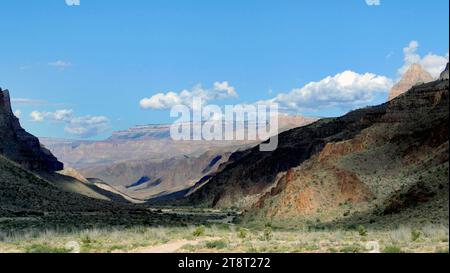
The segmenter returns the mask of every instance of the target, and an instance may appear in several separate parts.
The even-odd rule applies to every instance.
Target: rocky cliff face
[[[9,91],[0,89],[0,154],[32,171],[46,171],[51,172],[58,171],[63,169],[63,164],[56,159],[48,150],[41,145],[38,139],[24,130],[21,126],[18,119],[14,115],[12,111],[11,106]]]
[[[308,218],[319,219],[324,222],[343,221],[353,217],[374,221],[374,214],[382,218],[394,213],[412,212],[426,218],[448,221],[448,167],[449,132],[448,127],[449,115],[448,106],[449,100],[448,81],[437,81],[413,88],[403,96],[398,98],[383,106],[385,114],[374,120],[373,124],[348,140],[328,142],[322,151],[302,164],[287,171],[278,181],[273,189],[261,197],[251,210],[259,218],[284,220],[295,218]],[[365,113],[362,113],[361,119],[365,119]],[[415,209],[422,204],[421,208]]]
[[[449,80],[449,63],[447,63],[447,65],[445,69],[441,74],[440,76],[440,80]]]
[[[434,202],[427,214],[436,216],[440,212],[448,218],[448,180],[448,155],[449,81],[433,82],[414,87],[404,95],[382,105],[354,111],[340,118],[321,120],[311,125],[291,130],[279,135],[279,148],[273,152],[263,153],[256,148],[232,155],[230,161],[224,169],[189,197],[187,202],[195,205],[225,208],[234,207],[251,211],[250,215],[259,219],[278,219],[284,220],[297,218],[327,221],[336,221],[364,212],[370,213],[379,210],[387,214],[393,211],[401,211],[421,202]],[[413,195],[418,192],[427,192],[428,200]]]
[[[364,129],[372,125],[374,121],[385,115],[386,107],[384,105],[355,111],[343,117],[335,119],[324,119],[310,125],[290,130],[279,135],[279,146],[274,152],[260,152],[259,146],[247,151],[235,153],[223,171],[214,176],[208,183],[189,197],[189,203],[202,206],[225,207],[237,206],[244,209],[250,206],[258,199],[260,194],[271,188],[278,179],[280,174],[300,165],[313,156],[318,154],[331,142],[345,141],[351,139]]]
[[[389,100],[391,100],[406,92],[414,86],[418,84],[430,82],[434,80],[430,73],[423,69],[421,65],[417,64],[413,64],[403,76],[399,83],[396,84],[392,89],[389,96]]]

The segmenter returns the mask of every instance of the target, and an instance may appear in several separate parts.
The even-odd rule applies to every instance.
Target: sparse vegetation
[[[238,230],[238,236],[240,239],[244,239],[247,238],[248,234],[248,229],[247,229],[240,227]]]
[[[353,244],[351,245],[345,246],[340,249],[340,252],[345,253],[357,253],[364,252],[365,250],[361,245],[357,244]]]
[[[367,231],[365,227],[361,225],[358,227],[358,232],[360,236],[364,237],[367,236]]]
[[[60,247],[53,247],[46,244],[33,244],[33,245],[26,247],[25,248],[25,252],[28,253],[46,253],[44,254],[53,253],[64,253],[68,252],[68,250],[64,248]]]
[[[266,241],[270,241],[272,239],[273,233],[272,228],[270,227],[266,227],[263,232],[262,239]]]
[[[199,226],[201,227],[198,227],[194,230],[193,235],[193,236],[198,237],[203,236],[205,232],[205,227],[203,226]]]
[[[399,246],[391,245],[389,246],[388,246],[383,249],[383,253],[403,253],[402,249]]]
[[[418,238],[420,238],[422,233],[421,231],[417,229],[413,229],[411,232],[411,235],[412,241],[416,241],[420,239]]]
[[[223,249],[227,247],[227,242],[223,240],[216,240],[214,241],[209,241],[205,244],[207,248],[212,249]]]
[[[405,226],[392,230],[374,229],[366,226],[367,236],[361,237],[358,229],[319,229],[315,230],[304,228],[291,229],[281,228],[268,228],[262,229],[245,226],[238,226],[231,228],[218,225],[208,225],[188,228],[182,227],[150,227],[142,226],[126,228],[94,228],[82,230],[36,230],[1,232],[0,252],[60,253],[65,253],[74,251],[67,246],[71,243],[75,246],[79,245],[79,251],[88,253],[131,252],[144,248],[151,248],[179,241],[186,242],[174,252],[253,252],[262,253],[266,252],[285,253],[295,252],[306,253],[327,252],[358,253],[371,251],[375,250],[369,247],[369,242],[380,246],[380,251],[386,253],[415,252],[448,253],[449,242],[443,239],[449,235],[448,226],[426,224],[426,226],[420,228],[423,232],[419,243],[412,241],[412,230],[420,229],[416,227],[412,229]],[[242,239],[242,233],[246,233],[245,239]]]

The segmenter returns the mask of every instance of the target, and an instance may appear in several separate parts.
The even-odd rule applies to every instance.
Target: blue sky
[[[9,89],[14,100],[13,105],[26,129],[39,136],[100,139],[108,136],[112,130],[126,129],[138,124],[161,123],[169,122],[168,98],[180,99],[180,92],[186,90],[192,94],[212,94],[207,102],[221,104],[252,103],[269,100],[278,102],[290,113],[319,116],[337,116],[357,107],[384,102],[388,96],[387,89],[401,76],[399,70],[413,60],[433,70],[448,58],[449,23],[449,0],[420,1],[416,0],[381,0],[378,5],[368,5],[365,0],[286,0],[276,1],[254,0],[239,1],[175,0],[81,0],[80,6],[67,6],[64,0],[1,0],[0,5],[0,87]],[[215,96],[224,92],[230,96]],[[346,86],[349,79],[354,85]]]

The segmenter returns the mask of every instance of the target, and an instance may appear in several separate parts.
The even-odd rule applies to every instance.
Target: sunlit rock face
[[[434,80],[430,73],[429,73],[418,64],[413,64],[403,76],[402,78],[392,89],[389,96],[389,101],[397,97],[406,92],[410,89],[416,85],[430,82]]]
[[[441,74],[440,76],[440,80],[449,80],[449,63],[447,63],[447,65],[445,69]]]

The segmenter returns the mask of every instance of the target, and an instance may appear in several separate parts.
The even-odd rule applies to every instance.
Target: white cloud
[[[399,75],[401,76],[408,70],[411,65],[415,64],[419,64],[434,77],[437,78],[444,69],[449,60],[448,52],[445,56],[436,55],[432,53],[429,53],[423,57],[417,53],[420,44],[416,41],[411,41],[408,46],[403,49],[404,55],[404,64],[398,71]]]
[[[45,117],[44,113],[43,113],[36,111],[34,111],[30,113],[30,117],[32,121],[37,122],[43,122],[45,118]]]
[[[33,99],[23,98],[13,98],[12,101],[13,104],[20,105],[43,105],[50,104],[50,103],[46,101]]]
[[[372,103],[376,94],[385,94],[393,87],[393,81],[386,77],[377,75],[370,73],[361,74],[351,71],[346,71],[333,76],[327,77],[317,82],[312,82],[301,88],[294,89],[288,93],[281,93],[271,100],[258,103],[278,103],[281,110],[291,111],[316,110],[323,108],[336,107],[342,108],[367,106]]]
[[[176,105],[184,105],[192,107],[193,98],[196,97],[200,98],[204,103],[214,100],[219,100],[238,97],[238,95],[234,87],[230,86],[228,82],[215,82],[212,88],[205,89],[200,85],[195,86],[190,90],[184,90],[178,93],[174,92],[163,93],[159,93],[151,97],[142,99],[140,102],[140,107],[143,109],[169,109]]]
[[[52,114],[52,118],[57,121],[70,121],[72,118],[73,114],[73,110],[64,109],[62,110],[58,110],[53,113]]]
[[[50,119],[54,121],[69,121],[72,119],[73,115],[73,110],[63,109],[62,110],[58,110],[54,112],[44,112],[34,111],[30,113],[31,120],[35,122],[42,122],[46,119]]]
[[[61,60],[59,60],[52,62],[48,63],[49,66],[55,67],[63,69],[67,68],[72,66],[73,65],[69,62]]]
[[[18,118],[20,118],[22,114],[22,111],[19,109],[18,109],[14,111],[14,115]]]
[[[85,116],[77,117],[73,115],[73,110],[67,109],[63,109],[52,112],[44,112],[34,111],[30,113],[30,117],[32,121],[37,122],[43,122],[48,119],[49,120],[57,122],[61,122],[66,124],[65,131],[70,134],[83,138],[92,137],[104,132],[110,129],[109,121],[107,117],[101,116]]]
[[[65,0],[66,4],[69,6],[80,6],[81,2],[80,4],[80,0]]]
[[[381,0],[365,0],[366,4],[370,6],[380,6],[381,4]]]
[[[110,129],[109,121],[107,117],[101,116],[84,116],[82,117],[76,117],[70,120],[67,125],[65,129],[67,133],[81,137],[89,137],[98,135]]]

